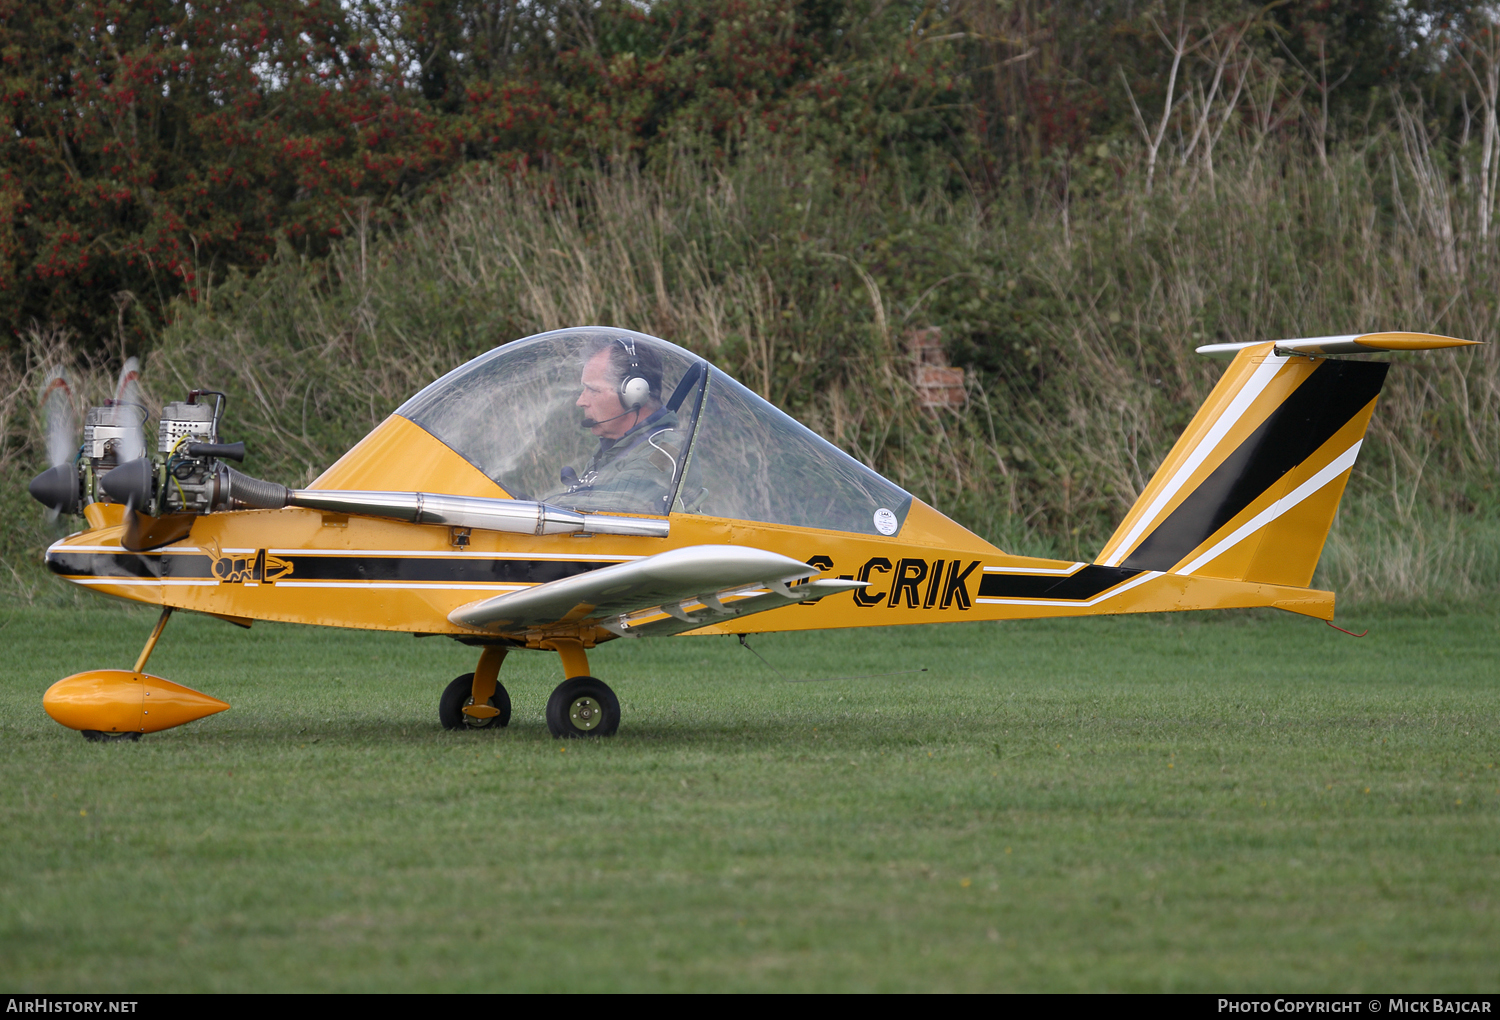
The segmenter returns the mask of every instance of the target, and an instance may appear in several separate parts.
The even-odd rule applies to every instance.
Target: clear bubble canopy
[[[912,497],[702,359],[666,341],[631,331],[598,326],[552,331],[505,344],[453,370],[407,401],[395,412],[428,431],[492,479],[513,498],[538,500],[581,511],[691,514],[875,535],[896,533],[904,522]]]

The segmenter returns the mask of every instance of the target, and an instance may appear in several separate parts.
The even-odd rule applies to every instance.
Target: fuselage
[[[523,536],[475,531],[458,537],[452,529],[295,509],[220,512],[200,517],[187,538],[160,549],[136,553],[120,547],[122,507],[96,504],[88,510],[93,528],[56,542],[47,552],[48,568],[68,580],[106,595],[245,621],[270,620],[337,627],[461,636],[470,633],[447,618],[454,609],[481,599],[674,549],[702,545],[739,545],[775,551],[818,567],[823,575],[869,581],[867,588],[695,630],[693,634],[740,633],[1269,605],[1317,615],[1332,609],[1331,596],[1315,591],[1007,554],[918,501],[897,535],[881,538],[686,515],[672,517],[667,538],[607,536]],[[612,638],[608,632],[595,628],[579,636],[589,644]]]

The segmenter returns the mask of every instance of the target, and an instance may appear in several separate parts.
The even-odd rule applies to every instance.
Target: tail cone
[[[48,715],[63,726],[78,730],[106,733],[148,733],[168,729],[228,709],[225,702],[156,676],[122,670],[95,670],[74,675],[58,681],[44,694],[43,705]]]

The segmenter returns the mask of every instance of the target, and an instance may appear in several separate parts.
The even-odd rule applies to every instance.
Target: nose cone
[[[123,670],[96,670],[73,675],[57,682],[44,695],[43,706],[49,716],[62,725],[73,729],[120,733],[128,732],[149,733],[171,728],[228,709],[229,705],[223,701],[155,676]]]
[[[38,475],[29,483],[28,492],[36,500],[49,508],[62,513],[72,514],[77,511],[79,500],[79,484],[78,469],[71,463],[57,465]]]
[[[118,501],[137,508],[144,508],[150,499],[154,474],[154,469],[149,457],[141,457],[120,465],[102,476],[99,483],[106,493]]]

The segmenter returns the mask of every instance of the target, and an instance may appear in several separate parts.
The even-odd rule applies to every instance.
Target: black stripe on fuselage
[[[349,581],[384,581],[537,584],[572,576],[613,564],[593,561],[512,560],[466,557],[330,556],[287,553],[276,557],[293,565],[291,571],[278,578],[288,580]],[[85,553],[60,549],[47,554],[47,567],[54,573],[69,576],[143,578],[191,578],[216,579],[209,556],[181,554]],[[253,564],[256,553],[237,554],[235,558]]]
[[[1049,575],[986,573],[980,583],[978,595],[982,598],[1007,598],[1048,599],[1078,601],[1087,600],[1141,573],[1140,569],[1087,565],[1068,577],[1061,578]]]
[[[1244,442],[1163,520],[1125,560],[1123,565],[1140,569],[1170,570],[1285,475],[1306,460],[1380,394],[1389,363],[1323,360]]]
[[[284,577],[288,580],[342,580],[538,584],[573,576],[610,564],[606,562],[462,558],[394,557],[360,557],[301,555],[287,553],[280,556],[293,564],[293,571]]]
[[[210,557],[200,555],[162,555],[158,554],[75,552],[64,549],[47,553],[46,566],[54,573],[66,576],[141,578],[212,578]]]

